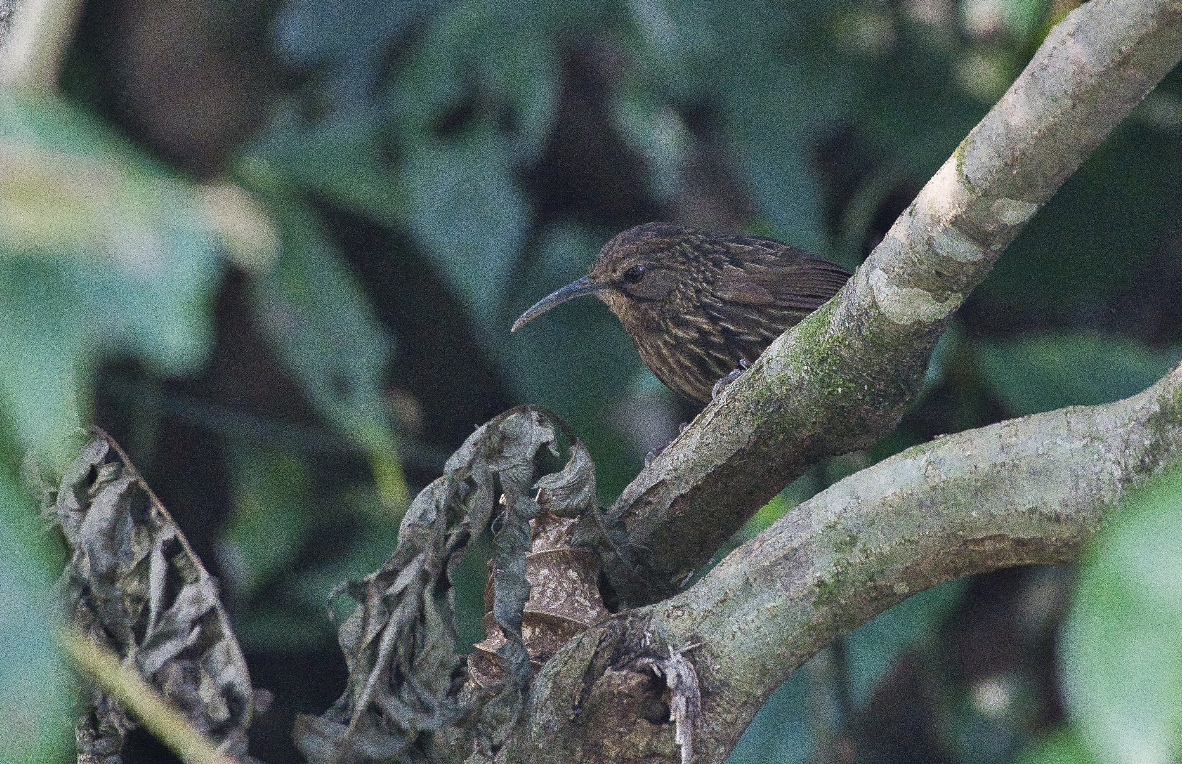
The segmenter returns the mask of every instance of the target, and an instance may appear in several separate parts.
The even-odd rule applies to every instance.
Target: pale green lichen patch
[[[1015,199],[1002,198],[997,200],[991,205],[990,212],[998,220],[1006,226],[1013,226],[1025,223],[1037,212],[1039,205],[1033,203]]]
[[[968,189],[972,189],[973,185],[972,181],[968,174],[967,157],[969,151],[974,141],[974,133],[970,132],[957,147],[953,154],[957,176]]]
[[[942,220],[952,219],[963,204],[965,196],[964,181],[958,159],[955,157],[945,162],[926,184],[920,196],[923,200],[923,207],[927,209],[924,216]]]
[[[886,272],[881,269],[875,269],[869,275],[868,280],[879,308],[889,320],[900,325],[907,325],[917,322],[928,323],[943,319],[957,309],[963,301],[964,295],[955,292],[942,300],[938,300],[928,291],[913,287],[902,287],[894,285]]]
[[[931,238],[931,246],[937,253],[954,260],[961,262],[973,262],[983,259],[985,252],[981,247],[970,240],[956,228],[950,226],[934,233]]]

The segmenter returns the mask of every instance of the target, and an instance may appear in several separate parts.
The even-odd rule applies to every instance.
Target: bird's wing
[[[768,240],[751,237],[753,244],[743,244],[761,250],[753,256],[738,258],[727,263],[715,281],[715,292],[721,302],[728,302],[742,306],[774,306],[787,310],[812,311],[836,294],[849,278],[850,274],[837,265],[813,256],[801,250]]]
[[[776,281],[776,301],[780,304],[811,311],[819,307],[840,291],[850,277],[849,273],[836,264],[817,258],[810,257],[784,273],[782,277]]]

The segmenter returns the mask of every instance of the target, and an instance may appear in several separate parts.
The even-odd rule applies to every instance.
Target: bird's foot
[[[745,358],[740,358],[739,363],[739,367],[733,370],[714,384],[711,394],[711,400],[714,401],[727,385],[739,378],[751,365]]]

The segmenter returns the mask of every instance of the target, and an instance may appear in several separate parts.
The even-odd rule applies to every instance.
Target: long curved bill
[[[529,321],[556,306],[569,300],[606,289],[609,285],[590,281],[589,276],[585,276],[559,289],[538,302],[522,314],[515,322],[511,328],[511,332],[514,332]]]

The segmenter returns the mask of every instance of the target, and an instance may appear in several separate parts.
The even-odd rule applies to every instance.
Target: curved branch
[[[504,761],[594,760],[599,761],[678,761],[671,723],[654,722],[651,707],[661,699],[661,685],[651,680],[652,657],[695,646],[686,654],[701,682],[701,712],[694,743],[699,762],[722,762],[765,699],[793,670],[837,635],[846,633],[914,593],[942,581],[1012,565],[1060,563],[1073,559],[1101,522],[1133,488],[1163,470],[1182,465],[1182,368],[1181,364],[1154,386],[1132,398],[1101,406],[1066,408],[949,436],[912,448],[843,480],[798,507],[728,557],[692,588],[659,604],[624,613],[585,632],[545,667],[535,683],[529,724]]]
[[[894,427],[919,388],[933,345],[955,311],[1029,219],[1106,135],[1182,57],[1182,1],[1095,0],[1075,10],[1051,32],[1021,76],[935,175],[838,297],[772,344],[762,357],[631,483],[601,521],[621,535],[604,554],[604,570],[624,604],[638,605],[665,597],[768,499],[820,458],[866,447]]]

